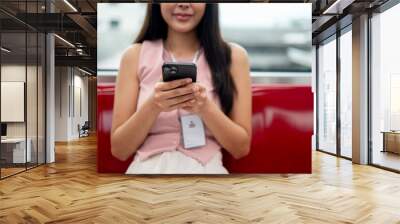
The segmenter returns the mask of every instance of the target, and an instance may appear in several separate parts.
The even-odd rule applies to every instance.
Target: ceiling
[[[35,57],[36,45],[28,43],[25,51],[25,29],[29,32],[53,32],[57,35],[55,39],[55,43],[56,65],[78,66],[94,74],[96,73],[96,53],[97,1],[93,0],[70,0],[66,2],[62,0],[48,0],[46,6],[46,1],[28,0],[0,0],[0,20],[2,33],[2,45],[13,51],[3,58],[16,63],[20,60],[24,59],[23,55],[27,55],[27,59]],[[34,35],[27,34],[27,41],[30,42]],[[40,50],[43,45],[38,45]],[[52,13],[48,13],[51,9]]]

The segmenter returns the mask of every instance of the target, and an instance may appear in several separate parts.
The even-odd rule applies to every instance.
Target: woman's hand
[[[209,105],[209,101],[207,93],[205,87],[198,83],[193,83],[193,89],[194,99],[190,100],[187,105],[184,106],[183,109],[188,111],[192,113],[200,114],[201,115]]]
[[[191,79],[187,78],[188,79],[181,79],[168,82],[159,82],[155,85],[155,89],[153,94],[149,99],[154,107],[158,112],[166,112],[171,111],[175,109],[191,105],[188,102],[195,99],[194,90],[194,86]]]

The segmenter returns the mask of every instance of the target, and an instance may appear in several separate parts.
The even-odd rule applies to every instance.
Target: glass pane
[[[1,105],[1,121],[4,129],[2,135],[1,145],[2,177],[8,176],[21,171],[25,170],[26,162],[30,160],[31,151],[29,150],[30,141],[27,145],[26,136],[25,103],[26,79],[26,32],[3,32],[1,35],[1,43],[2,49],[8,49],[6,50],[1,50]]]
[[[38,39],[38,61],[39,59],[38,68],[38,80],[37,78],[38,84],[38,144],[37,142],[38,150],[38,164],[42,164],[45,163],[45,56],[46,58],[45,49],[45,35],[39,32]]]
[[[27,112],[27,141],[31,152],[29,161],[27,164],[28,168],[32,167],[37,166],[38,161],[38,140],[37,136],[38,130],[38,34],[35,30],[27,29],[27,78],[26,82],[27,90],[26,100],[27,106],[26,108]],[[29,14],[36,13],[39,11],[39,6],[37,1],[27,2],[26,12]],[[34,24],[38,21],[31,21],[39,18],[35,16],[30,18],[30,22]]]
[[[318,57],[318,61],[319,65],[318,70],[318,89],[319,93],[318,98],[318,109],[319,107],[318,122],[319,126],[318,131],[318,146],[320,150],[326,151],[332,153],[336,153],[336,42],[337,41],[333,40],[321,46],[318,49],[319,52]]]
[[[44,141],[45,109],[44,98],[45,100],[45,77],[44,73],[45,55],[45,36],[27,26],[22,22],[10,17],[4,13],[0,12],[1,23],[0,24],[2,54],[1,63],[1,83],[2,103],[0,109],[2,116],[2,142],[0,145],[0,158],[1,178],[7,176],[34,166],[45,161]],[[45,9],[45,0],[38,1],[0,1],[0,7],[7,9],[17,17],[23,20],[30,17],[25,17],[26,13],[43,13]],[[34,19],[38,17],[31,17]]]
[[[32,167],[37,165],[37,134],[38,130],[37,119],[38,114],[37,111],[37,90],[38,92],[37,83],[38,76],[37,78],[38,69],[37,65],[38,61],[37,52],[38,38],[36,32],[31,32],[27,33],[28,43],[27,67],[27,93],[26,97],[27,105],[27,141],[31,151],[30,156],[31,157],[28,161],[27,166]]]
[[[398,60],[398,52],[400,52],[400,33],[393,27],[398,27],[398,21],[400,21],[400,5],[397,5],[392,8],[380,14],[375,15],[372,19],[372,53],[372,78],[371,82],[372,88],[372,110],[371,114],[372,124],[372,163],[393,169],[400,170],[400,113],[399,109],[400,89],[400,64]]]
[[[351,158],[352,156],[352,32],[350,31],[340,36],[340,66],[341,70],[340,87],[340,108],[341,130],[341,155]]]

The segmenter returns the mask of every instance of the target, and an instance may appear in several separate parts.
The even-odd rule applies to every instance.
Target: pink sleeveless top
[[[206,137],[206,145],[200,147],[189,149],[184,149],[181,140],[181,130],[178,110],[174,110],[169,112],[161,112],[152,127],[144,142],[139,148],[137,152],[139,159],[144,160],[153,155],[164,152],[178,150],[186,155],[195,159],[204,165],[222,148],[205,125]],[[139,89],[137,108],[140,108],[149,96],[153,93],[155,84],[161,80],[162,74],[161,68],[164,61],[172,61],[171,56],[164,48],[162,39],[152,41],[144,41],[142,44],[139,59],[138,69]],[[211,73],[202,48],[200,50],[197,62],[197,82],[201,84],[206,88],[209,99],[215,102],[221,108],[219,99],[214,90]],[[180,114],[184,116],[190,112],[180,109]]]

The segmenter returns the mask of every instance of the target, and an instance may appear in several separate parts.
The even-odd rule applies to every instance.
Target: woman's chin
[[[187,24],[178,24],[180,25],[176,25],[172,27],[171,27],[174,31],[182,33],[186,33],[191,31],[195,28],[191,25]]]

